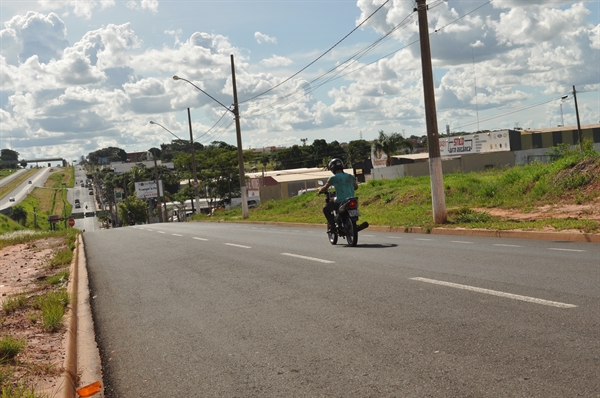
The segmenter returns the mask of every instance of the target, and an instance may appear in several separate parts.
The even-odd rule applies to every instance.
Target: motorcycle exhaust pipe
[[[358,226],[357,227],[357,231],[359,232],[364,229],[368,228],[369,224],[368,222],[364,222]]]

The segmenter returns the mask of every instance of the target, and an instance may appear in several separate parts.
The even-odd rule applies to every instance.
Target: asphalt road
[[[84,233],[96,334],[102,358],[106,397],[515,397],[599,397],[600,386],[600,244],[426,235],[361,232],[358,247],[330,246],[322,229],[207,223],[169,223],[104,230]]]
[[[49,172],[52,168],[41,168],[30,179],[25,181],[20,184],[7,195],[1,198],[0,199],[0,209],[2,209],[16,205],[28,196],[27,195],[36,187],[42,187],[50,174]],[[16,173],[1,180],[0,186],[9,182],[25,171],[23,168]],[[15,198],[15,202],[10,202],[8,198],[13,197]],[[28,182],[31,181],[31,184]]]
[[[99,223],[95,216],[91,216],[91,213],[95,213],[97,209],[94,195],[89,194],[90,189],[85,187],[86,175],[85,169],[75,165],[75,183],[73,188],[69,189],[68,194],[68,200],[73,206],[72,213],[89,213],[90,216],[82,218],[76,218],[74,227],[82,231],[93,231],[101,229]],[[80,208],[75,208],[75,199],[79,199],[80,203]],[[84,187],[81,187],[82,180],[84,183]]]

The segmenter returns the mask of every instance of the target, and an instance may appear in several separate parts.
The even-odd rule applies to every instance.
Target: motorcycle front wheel
[[[346,236],[347,244],[350,246],[354,247],[357,245],[358,239],[358,231],[356,223],[354,220],[349,220],[346,224]]]
[[[338,240],[338,236],[337,233],[333,233],[329,232],[328,234],[328,238],[330,242],[332,245],[336,245]]]

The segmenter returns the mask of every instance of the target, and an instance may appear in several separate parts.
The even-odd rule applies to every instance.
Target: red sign
[[[75,224],[75,220],[73,218],[69,218],[68,223],[70,227],[73,227]]]

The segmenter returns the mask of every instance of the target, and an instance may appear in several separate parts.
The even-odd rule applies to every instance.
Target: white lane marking
[[[415,240],[420,241],[432,241],[433,239],[420,238],[416,238]]]
[[[548,250],[562,251],[575,252],[586,252],[586,250],[571,249],[557,248],[549,248]]]
[[[388,236],[388,238],[395,239],[403,239],[400,237],[392,236]]]
[[[194,237],[192,238],[198,240],[203,241],[208,241],[208,239],[196,237]]]
[[[163,234],[166,232],[160,231],[155,231],[162,234]]]
[[[454,243],[467,244],[472,244],[475,242],[463,241],[450,241],[450,243]]]
[[[184,235],[179,234],[171,234],[174,236],[179,236],[180,237]]]
[[[236,247],[242,248],[246,248],[248,249],[252,247],[241,245],[229,243],[223,243],[226,245]]]
[[[424,278],[418,277],[409,279],[446,286],[466,290],[487,294],[507,298],[519,300],[533,303],[562,308],[573,308],[578,306],[569,304],[551,301],[525,296],[508,293],[470,286]]]
[[[365,237],[373,237],[376,235],[367,235],[363,234],[360,236]]]
[[[503,244],[494,244],[494,246],[509,247],[525,247],[523,246],[517,245]]]
[[[324,263],[336,263],[333,261],[327,260],[311,257],[294,254],[288,253],[281,253],[282,255],[299,258],[307,260],[319,262]]]

